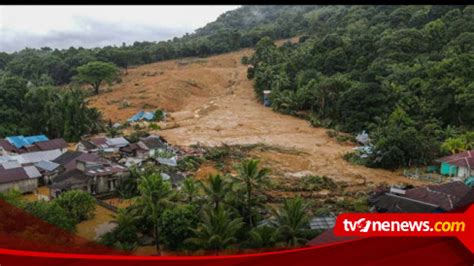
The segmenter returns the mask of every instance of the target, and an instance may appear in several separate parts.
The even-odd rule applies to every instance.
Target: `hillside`
[[[156,131],[173,145],[187,146],[199,143],[211,146],[226,144],[254,144],[261,143],[282,148],[284,150],[256,151],[254,155],[272,167],[274,174],[280,178],[296,176],[306,173],[329,176],[336,180],[364,186],[364,179],[369,183],[414,183],[399,173],[353,165],[343,160],[342,155],[352,150],[353,145],[347,143],[341,144],[328,136],[325,129],[311,127],[309,123],[301,119],[277,113],[259,103],[254,93],[252,83],[246,76],[247,67],[240,63],[240,57],[253,54],[250,49],[199,59],[180,59],[140,66],[129,70],[129,74],[122,76],[123,83],[110,87],[109,91],[91,98],[91,105],[104,113],[105,118],[123,122],[133,114],[142,109],[149,110],[159,107],[170,112],[169,123],[173,128]],[[124,102],[129,103],[128,107],[124,107]],[[284,152],[290,150],[297,152]]]

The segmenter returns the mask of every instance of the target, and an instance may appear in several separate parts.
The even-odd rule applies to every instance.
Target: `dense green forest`
[[[474,134],[472,130],[474,120],[474,6],[331,6],[319,8],[304,15],[314,28],[313,36],[302,36],[298,44],[287,44],[277,48],[270,38],[264,38],[257,44],[254,56],[243,59],[243,63],[249,63],[254,66],[249,68],[248,77],[255,79],[255,90],[261,98],[264,90],[272,89],[271,97],[273,109],[285,113],[305,116],[316,126],[332,127],[339,130],[355,133],[365,130],[369,132],[374,148],[368,159],[362,161],[367,165],[391,168],[429,163],[443,152],[454,152],[474,148]],[[347,156],[356,161],[354,156]]]
[[[33,134],[42,133],[47,135],[52,138],[61,137],[69,141],[78,141],[82,135],[86,134],[99,132],[102,128],[100,111],[88,107],[84,91],[77,88],[65,89],[61,89],[50,85],[38,86],[34,86],[23,79],[16,76],[8,75],[2,75],[0,79],[0,136],[5,136],[17,134]]]
[[[263,37],[268,36],[274,39],[279,39],[294,36],[305,31],[307,22],[301,15],[317,8],[313,6],[245,6],[236,10],[224,13],[215,21],[198,30],[194,33],[170,40],[157,42],[136,42],[130,45],[114,46],[93,49],[77,48],[72,47],[68,49],[59,50],[46,47],[39,49],[32,49],[28,48],[11,54],[0,53],[0,71],[5,71],[31,81],[46,79],[51,79],[55,85],[68,84],[77,73],[77,67],[93,61],[109,62],[126,69],[129,65],[137,65],[170,59],[194,56],[205,56],[227,52],[246,47],[252,47]]]

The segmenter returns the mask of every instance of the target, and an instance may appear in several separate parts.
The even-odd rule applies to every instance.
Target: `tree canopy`
[[[99,90],[102,83],[105,82],[110,83],[117,77],[119,72],[117,67],[113,64],[104,62],[97,61],[93,61],[81,66],[77,68],[77,73],[78,73],[75,77],[78,82],[85,83],[91,85],[92,89],[94,90],[95,94],[99,94]]]
[[[456,128],[460,133],[472,131],[474,102],[474,76],[472,72],[474,61],[472,45],[468,44],[474,30],[473,6],[323,6],[305,14],[309,24],[308,36],[302,36],[297,44],[287,43],[277,48],[270,38],[263,38],[256,44],[256,54],[245,61],[253,66],[247,75],[254,80],[256,94],[262,99],[264,90],[271,90],[272,109],[292,115],[306,114],[314,124],[354,133],[367,130],[373,139],[374,149],[370,165],[388,168],[425,164],[445,152],[440,146],[448,136],[444,133],[447,128]]]

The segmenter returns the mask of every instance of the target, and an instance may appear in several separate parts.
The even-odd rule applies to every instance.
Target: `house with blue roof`
[[[141,111],[139,112],[128,119],[128,122],[137,122],[142,120],[151,121],[154,119],[155,113],[156,112],[151,112]]]
[[[21,135],[15,136],[6,137],[5,139],[17,148],[19,149],[22,148],[33,145],[35,143],[43,141],[49,141],[48,137],[42,134],[41,135],[27,136],[26,137]]]

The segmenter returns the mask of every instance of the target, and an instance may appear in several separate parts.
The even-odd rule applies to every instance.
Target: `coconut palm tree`
[[[226,248],[237,241],[236,235],[239,229],[241,229],[243,225],[242,218],[233,219],[230,213],[224,209],[221,204],[218,208],[206,208],[203,213],[201,221],[196,229],[193,229],[195,236],[186,240],[186,242],[194,244],[204,249],[218,251]]]
[[[214,175],[209,175],[208,179],[206,183],[201,183],[201,186],[204,192],[207,196],[209,203],[214,209],[218,209],[224,200],[227,194],[230,190],[230,184],[224,180],[222,176],[218,174]]]
[[[181,190],[184,196],[186,201],[188,204],[192,204],[195,200],[199,191],[198,183],[191,177],[187,177],[183,182],[182,190]]]
[[[309,224],[309,218],[308,214],[309,210],[309,205],[304,202],[302,198],[298,196],[298,197],[292,199],[288,199],[284,201],[283,206],[279,210],[274,213],[275,218],[274,225],[278,228],[280,235],[282,235],[288,245],[293,246],[303,243],[307,241],[303,236],[305,232],[310,229]]]
[[[256,227],[250,231],[249,232],[249,243],[250,247],[255,248],[268,248],[273,247],[277,244],[279,237],[278,232],[275,228],[270,226],[264,225],[265,226],[260,226]]]
[[[264,168],[258,169],[259,161],[250,159],[244,161],[237,166],[238,176],[234,178],[238,183],[244,185],[245,195],[245,215],[247,222],[252,229],[253,225],[253,209],[255,202],[256,197],[254,195],[260,193],[263,186],[267,181],[266,179],[270,170],[268,168]]]
[[[167,206],[171,205],[170,199],[172,196],[173,192],[171,188],[170,183],[163,180],[161,175],[153,173],[153,174],[144,175],[140,179],[138,187],[139,193],[140,191],[139,204],[144,205],[144,212],[149,214],[151,218],[154,228],[154,234],[156,247],[158,254],[160,253],[159,240],[159,230],[158,223],[160,216],[163,211]]]

